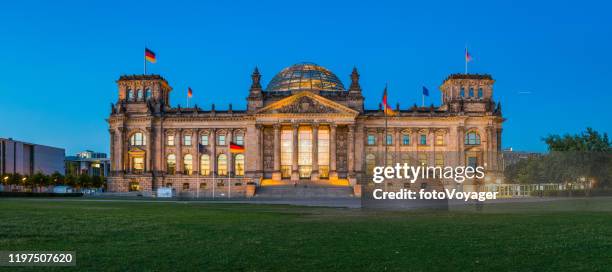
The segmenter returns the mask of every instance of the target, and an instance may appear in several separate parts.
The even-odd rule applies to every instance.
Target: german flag
[[[150,62],[152,63],[156,63],[156,57],[155,53],[151,50],[147,48],[145,48],[145,60]]]
[[[193,94],[193,92],[191,88],[189,86],[188,89],[188,93],[187,94],[189,98],[191,98]]]
[[[237,143],[230,142],[230,153],[243,153],[245,150],[244,146],[236,144]]]
[[[395,115],[395,113],[390,105],[388,104],[387,99],[387,87],[385,87],[382,100],[383,110],[384,108],[384,113],[389,116],[391,116]]]

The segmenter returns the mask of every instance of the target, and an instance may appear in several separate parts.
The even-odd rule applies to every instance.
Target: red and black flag
[[[395,115],[395,113],[392,108],[388,103],[387,98],[387,86],[385,86],[384,92],[383,94],[382,103],[384,111],[385,114],[391,116]]]
[[[155,53],[151,50],[147,48],[145,48],[145,60],[150,62],[152,63],[156,63],[156,57]]]

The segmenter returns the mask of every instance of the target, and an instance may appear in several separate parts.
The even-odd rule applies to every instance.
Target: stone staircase
[[[353,198],[353,188],[346,186],[324,186],[302,185],[295,186],[287,185],[279,185],[277,186],[261,186],[256,189],[255,198]]]

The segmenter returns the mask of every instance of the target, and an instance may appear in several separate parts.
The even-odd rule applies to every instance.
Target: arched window
[[[483,96],[483,90],[484,89],[480,88],[478,90],[478,98],[482,98]]]
[[[138,133],[134,133],[130,138],[130,145],[135,146],[141,146],[146,145],[146,140],[144,136],[141,132],[136,132]]]
[[[235,169],[235,175],[238,176],[244,176],[244,163],[245,165],[244,155],[242,154],[237,154],[235,157],[235,165],[234,163]]]
[[[184,157],[183,161],[184,169],[184,173],[188,175],[192,175],[193,171],[193,158],[191,154],[186,154]]]
[[[169,154],[167,157],[167,173],[170,174],[175,174],[176,168],[176,156],[173,154]]]
[[[133,100],[134,98],[134,94],[132,89],[128,88],[127,93],[127,99],[129,100]]]
[[[376,158],[374,154],[368,154],[366,157],[366,167],[367,171],[366,175],[373,175],[374,168],[376,164]]]
[[[474,97],[474,88],[472,87],[470,87],[469,92],[469,97]]]
[[[142,100],[143,97],[143,93],[142,89],[138,89],[137,92],[137,100]]]
[[[474,131],[469,131],[465,136],[465,144],[468,145],[480,145],[481,143],[481,139],[478,133]]]
[[[218,175],[221,176],[226,176],[227,174],[227,157],[225,154],[221,154],[218,156],[217,163]]]
[[[463,87],[461,87],[460,92],[460,97],[465,97],[465,88]]]
[[[150,87],[149,89],[148,87],[145,91],[145,99],[147,100],[151,98],[152,94]]]
[[[206,176],[210,174],[210,166],[211,168],[210,162],[210,158],[208,154],[202,154],[200,160],[200,174]]]

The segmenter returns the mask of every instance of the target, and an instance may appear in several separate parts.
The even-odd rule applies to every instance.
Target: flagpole
[[[388,150],[387,137],[388,124],[387,115],[387,105],[383,105],[384,118],[385,124],[383,142],[385,148],[384,151],[384,164],[383,164],[386,168],[387,164],[387,154]],[[385,88],[385,90],[386,100],[388,100],[388,82]],[[385,187],[385,191],[387,191],[387,182],[385,181],[384,185]],[[386,101],[384,102],[388,104],[388,102]]]

